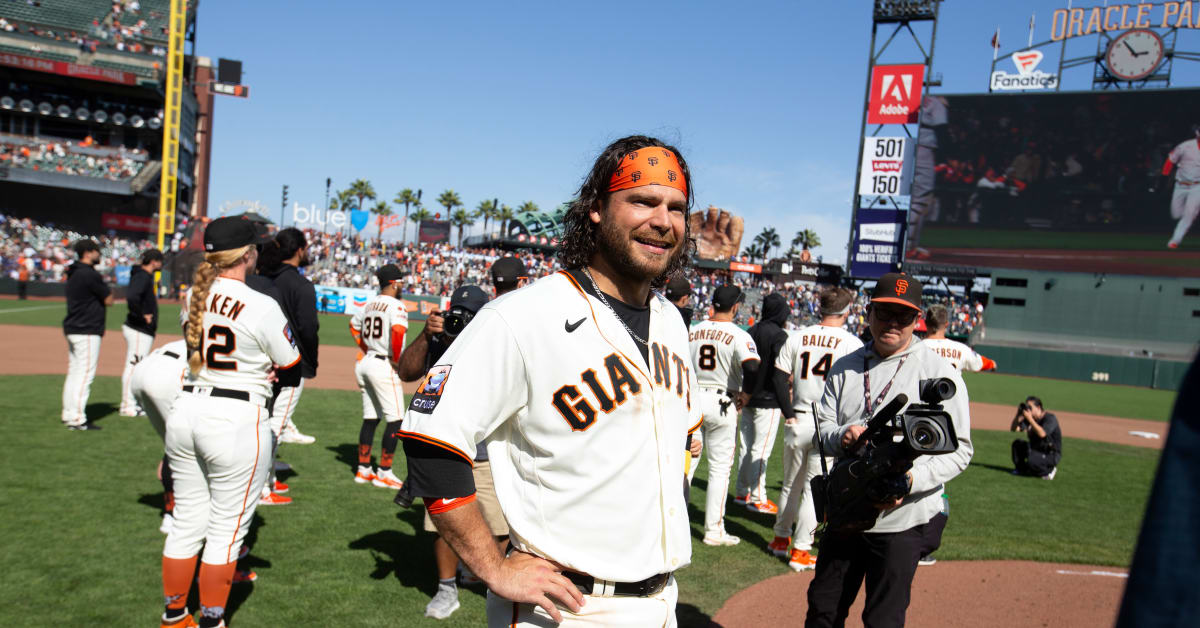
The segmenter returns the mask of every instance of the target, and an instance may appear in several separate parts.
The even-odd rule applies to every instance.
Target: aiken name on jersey
[[[245,304],[234,298],[222,295],[215,292],[211,294],[207,310],[209,312],[230,318],[232,320],[236,320],[245,306]]]
[[[588,368],[579,375],[581,384],[568,384],[561,386],[553,393],[552,404],[574,432],[588,430],[595,422],[599,414],[597,410],[608,414],[631,398],[642,392],[642,387],[622,358],[616,352],[604,357],[602,371],[606,375],[607,387],[601,382],[596,369]],[[688,384],[690,369],[687,362],[665,346],[653,341],[650,346],[650,356],[653,366],[655,385],[671,390],[673,376],[675,393],[686,402],[686,407],[690,410],[690,388]]]

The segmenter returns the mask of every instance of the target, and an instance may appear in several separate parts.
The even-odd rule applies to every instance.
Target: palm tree
[[[360,210],[364,208],[364,199],[376,200],[376,193],[371,183],[364,179],[359,179],[352,182],[347,189],[351,194],[359,200],[357,206]]]
[[[507,237],[507,228],[510,222],[514,217],[514,213],[511,207],[502,204],[497,211],[495,218],[498,220],[502,221],[501,234],[502,238]]]
[[[760,250],[765,262],[772,249],[780,246],[781,242],[776,229],[772,227],[766,227],[759,235],[754,238],[755,242],[760,245]]]
[[[800,245],[804,251],[821,246],[821,242],[819,237],[815,232],[810,229],[806,229],[798,231],[792,241],[793,246]]]
[[[763,250],[759,244],[751,244],[744,249],[741,254],[751,259],[752,261],[763,256]]]
[[[532,201],[524,201],[518,208],[518,213],[533,213],[535,214],[540,212],[540,209],[537,204]]]
[[[407,224],[410,206],[414,204],[419,204],[422,193],[420,189],[414,194],[411,189],[405,188],[398,193],[393,202],[398,205],[403,204],[405,207],[405,219],[403,222],[402,245],[406,243],[407,228]]]
[[[785,255],[790,260],[799,257],[800,253],[797,249],[794,243],[788,250]]]
[[[446,189],[435,201],[445,207],[447,216],[449,217],[455,208],[463,205],[463,204],[457,193],[451,189]]]
[[[478,204],[475,216],[479,218],[483,218],[485,235],[487,233],[489,221],[495,218],[498,212],[496,199],[482,201]]]
[[[378,201],[370,210],[371,213],[376,215],[377,229],[377,237],[382,241],[383,222],[385,217],[392,214],[391,208],[387,202],[383,201]]]
[[[458,228],[458,246],[460,249],[462,245],[463,231],[464,227],[475,224],[475,218],[473,213],[461,208],[454,211],[450,218],[452,225]]]
[[[415,204],[416,210],[411,213],[408,218],[410,221],[418,225],[422,222],[432,218],[432,214],[422,204]]]
[[[354,196],[350,190],[342,190],[336,192],[330,200],[330,205],[329,209],[335,211],[339,210],[348,211],[354,207]]]

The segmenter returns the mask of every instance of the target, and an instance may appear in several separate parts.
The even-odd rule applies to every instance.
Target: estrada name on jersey
[[[364,352],[387,357],[390,362],[397,362],[404,348],[404,342],[408,324],[407,311],[402,301],[394,297],[378,294],[369,300],[365,306],[351,318],[350,329]]]
[[[650,297],[647,359],[616,315],[563,271],[485,305],[420,384],[405,417],[403,437],[442,447],[471,462],[477,442],[486,444],[496,491],[515,547],[601,579],[630,583],[683,567],[690,562],[691,540],[682,487],[686,436],[701,421],[692,392],[697,380],[688,360],[688,332],[676,308],[659,295]]]
[[[689,333],[689,342],[693,366],[695,367],[697,380],[699,386],[720,388],[734,394],[741,390],[743,381],[743,363],[760,360],[755,343],[748,333],[732,322],[706,320],[693,327]]]
[[[825,377],[837,360],[863,346],[858,338],[843,328],[815,324],[789,333],[788,339],[780,351],[774,368],[792,374],[792,403],[794,409],[808,412],[811,404],[819,400],[824,391]]]
[[[240,280],[218,277],[213,283],[204,306],[203,327],[200,351],[205,366],[193,381],[197,386],[212,386],[248,392],[269,400],[272,386],[267,381],[267,372],[275,364],[281,370],[293,367],[300,358],[292,330],[277,303],[269,297],[255,291]]]

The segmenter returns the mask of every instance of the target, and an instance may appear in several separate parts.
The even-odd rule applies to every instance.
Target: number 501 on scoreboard
[[[895,196],[908,194],[912,159],[909,139],[902,137],[866,137],[864,144],[858,193],[863,196]]]

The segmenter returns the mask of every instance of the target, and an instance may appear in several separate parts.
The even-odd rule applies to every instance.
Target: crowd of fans
[[[0,166],[6,166],[119,181],[132,180],[145,164],[145,153],[139,149],[126,149],[122,146],[113,149],[94,147],[91,136],[80,142],[26,138],[18,140],[11,137],[0,139]]]
[[[113,3],[107,15],[93,19],[86,32],[68,29],[56,29],[0,17],[0,31],[22,33],[60,42],[75,44],[81,53],[95,53],[101,47],[122,51],[151,54],[157,56],[165,56],[166,48],[146,39],[151,38],[165,41],[168,37],[166,22],[167,16],[161,12],[152,10],[142,13],[139,0],[122,0]],[[29,2],[37,6],[40,2]],[[36,45],[33,50],[38,51]]]
[[[86,235],[40,223],[27,218],[16,218],[0,214],[0,270],[6,278],[18,279],[22,267],[27,271],[30,281],[51,282],[65,281],[65,270],[75,261],[76,256],[71,249],[71,243],[86,236],[95,239],[101,248],[101,258],[96,268],[107,281],[116,282],[116,266],[133,265],[139,261],[142,251],[153,246],[152,242],[121,237],[101,235]]]

